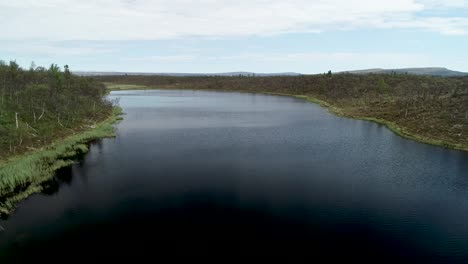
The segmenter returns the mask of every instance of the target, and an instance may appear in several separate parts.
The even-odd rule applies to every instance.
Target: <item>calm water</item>
[[[273,257],[302,258],[311,261],[324,257],[331,259],[341,258],[385,262],[399,261],[468,262],[468,153],[447,150],[402,139],[378,124],[337,117],[317,106],[294,98],[253,94],[191,91],[122,91],[112,93],[112,97],[118,97],[127,115],[118,126],[118,137],[93,143],[90,151],[78,164],[60,171],[53,182],[49,183],[45,193],[36,195],[21,203],[17,211],[0,224],[5,230],[0,233],[0,257],[26,257],[67,253],[74,258],[88,256],[93,253],[158,257],[173,251],[176,258],[189,254],[211,256],[221,252],[224,260],[247,253]]]

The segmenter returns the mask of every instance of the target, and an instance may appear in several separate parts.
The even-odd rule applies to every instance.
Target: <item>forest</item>
[[[419,140],[428,143],[459,149],[468,150],[468,77],[444,77],[420,76],[402,73],[357,75],[348,73],[335,74],[329,72],[324,74],[293,76],[278,76],[268,77],[246,76],[225,77],[220,76],[183,77],[161,76],[104,76],[94,77],[95,80],[105,83],[112,89],[119,88],[117,84],[124,85],[140,85],[135,88],[152,88],[189,89],[273,93],[303,96],[330,107],[336,113],[345,116],[376,121],[385,124],[400,135]]]
[[[88,129],[95,123],[108,117],[113,108],[113,102],[104,99],[106,92],[105,87],[100,83],[90,78],[78,77],[71,74],[70,69],[65,65],[63,71],[55,63],[48,68],[36,67],[33,62],[29,69],[23,69],[14,61],[7,63],[0,61],[0,161],[9,157],[50,144],[53,140]]]
[[[29,69],[23,69],[14,61],[7,63],[0,61],[0,216],[8,215],[16,206],[18,202],[33,194],[44,190],[52,182],[56,171],[73,163],[76,156],[88,151],[87,143],[93,140],[114,135],[114,128],[112,124],[120,120],[120,109],[115,102],[106,99],[107,91],[104,85],[93,79],[75,76],[71,73],[69,68],[65,65],[63,70],[53,63],[49,68],[36,67],[33,63]]]

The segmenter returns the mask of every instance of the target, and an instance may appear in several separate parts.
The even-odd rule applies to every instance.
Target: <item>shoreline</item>
[[[461,144],[456,144],[448,142],[441,140],[424,137],[416,134],[411,133],[407,131],[403,128],[394,122],[387,120],[364,116],[359,116],[348,114],[341,108],[332,105],[327,102],[310,96],[300,95],[278,94],[276,95],[284,95],[304,99],[309,102],[317,104],[327,109],[329,112],[334,114],[334,115],[353,119],[367,121],[376,123],[384,126],[391,131],[401,137],[421,143],[441,147],[448,149],[460,151],[468,151],[468,147]]]
[[[349,114],[342,108],[331,104],[323,100],[307,95],[298,95],[282,93],[278,93],[259,91],[226,90],[206,89],[200,89],[196,91],[207,91],[230,92],[253,93],[282,96],[288,96],[306,100],[307,101],[318,105],[325,108],[331,113],[337,116],[372,122],[382,125],[394,133],[403,138],[430,145],[441,147],[448,149],[468,152],[468,147],[461,144],[452,143],[437,139],[429,138],[425,137],[409,132],[394,122],[392,121],[365,116],[361,116]],[[178,87],[159,87],[159,88],[140,85],[129,85],[123,84],[123,85],[112,83],[104,83],[109,91],[141,90],[196,90],[194,89],[186,89]]]
[[[88,143],[94,140],[104,138],[115,137],[115,129],[114,124],[121,120],[122,110],[120,107],[114,107],[112,113],[104,120],[96,124],[92,129],[80,132],[55,141],[39,149],[14,156],[0,162],[0,215],[9,215],[16,207],[19,202],[38,192],[42,191],[43,187],[40,185],[54,177],[54,173],[59,169],[71,165],[76,161],[72,160],[78,155],[88,152]]]

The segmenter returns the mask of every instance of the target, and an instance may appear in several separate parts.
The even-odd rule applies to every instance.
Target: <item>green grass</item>
[[[18,202],[37,192],[42,190],[41,183],[51,179],[57,169],[70,165],[74,162],[73,159],[77,155],[88,151],[87,143],[96,139],[115,136],[115,129],[113,124],[122,119],[120,115],[122,114],[122,109],[116,106],[111,116],[102,122],[97,124],[93,130],[82,132],[57,141],[50,145],[41,149],[26,153],[9,159],[0,164],[0,214],[9,214],[16,206]]]
[[[147,86],[141,85],[123,84],[105,83],[104,83],[106,86],[108,90],[116,91],[121,90],[141,90],[150,89],[152,88]]]

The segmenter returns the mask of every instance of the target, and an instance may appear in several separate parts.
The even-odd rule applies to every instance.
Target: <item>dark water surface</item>
[[[120,97],[120,103],[127,115],[118,126],[118,137],[93,143],[90,151],[79,163],[59,172],[44,194],[38,194],[21,203],[17,211],[0,224],[5,230],[0,233],[0,257],[22,257],[66,253],[73,259],[97,253],[115,257],[124,254],[157,257],[164,254],[174,257],[223,254],[223,260],[248,253],[271,257],[302,258],[311,262],[319,258],[375,261],[373,262],[416,261],[450,263],[468,261],[468,153],[448,150],[403,139],[378,124],[337,117],[316,105],[295,98],[253,94],[191,91],[122,91],[112,93],[112,97]]]

